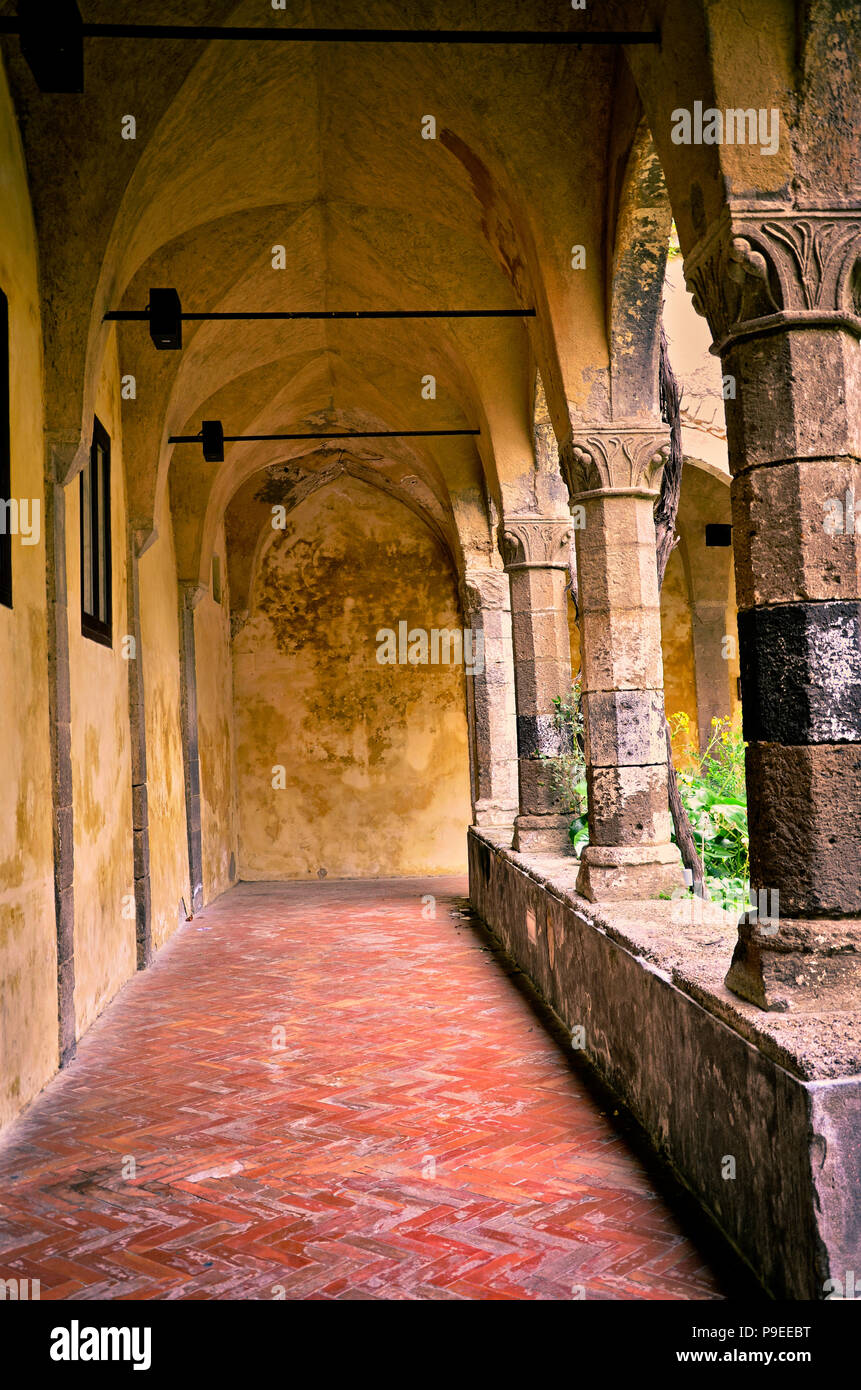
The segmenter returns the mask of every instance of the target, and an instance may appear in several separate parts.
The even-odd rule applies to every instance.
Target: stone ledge
[[[707,903],[701,905],[702,923],[679,924],[673,917],[681,906],[694,908],[693,899],[681,904],[663,900],[592,902],[576,894],[578,860],[572,855],[520,854],[511,849],[511,833],[504,827],[482,827],[478,833],[496,850],[503,850],[516,867],[559,899],[566,900],[592,926],[666,974],[676,986],[783,1067],[805,1081],[856,1078],[861,1082],[861,999],[857,1010],[824,1010],[800,1013],[769,1013],[737,997],[723,984],[737,939],[737,916]]]
[[[735,915],[711,909],[708,922],[680,925],[671,918],[678,905],[665,901],[590,903],[576,894],[577,861],[572,855],[523,855],[510,850],[510,832],[497,828],[469,832],[470,894],[473,906],[569,1029],[585,1028],[584,1054],[631,1111],[654,1144],[776,1299],[822,1299],[825,1281],[861,1267],[861,1012],[768,1014],[732,995],[722,984],[736,939]],[[722,1177],[722,1162],[731,1156],[737,1168],[734,1181]]]

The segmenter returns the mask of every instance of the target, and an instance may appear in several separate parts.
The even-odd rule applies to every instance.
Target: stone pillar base
[[[857,1008],[861,992],[861,919],[781,919],[778,930],[742,919],[739,925],[739,937],[725,983],[733,993],[767,1011],[829,1012]]]
[[[514,822],[514,831],[513,850],[520,853],[550,852],[559,853],[573,853],[569,835],[569,829],[572,819],[571,815],[547,814],[545,815],[518,815]]]
[[[517,805],[494,801],[488,798],[476,800],[473,819],[475,826],[513,827],[517,813]]]
[[[680,853],[675,845],[667,843],[658,845],[632,846],[600,846],[588,845],[583,849],[577,883],[577,892],[592,901],[646,897],[656,897],[660,894],[668,894],[685,883]]]

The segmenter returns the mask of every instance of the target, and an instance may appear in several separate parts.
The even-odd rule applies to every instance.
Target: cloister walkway
[[[132,979],[79,1045],[77,1058],[36,1100],[0,1142],[0,1277],[40,1279],[42,1298],[271,1298],[700,1299],[730,1296],[636,1154],[575,1069],[564,1039],[549,1033],[515,970],[464,908],[465,879],[239,885],[182,928],[146,971]]]

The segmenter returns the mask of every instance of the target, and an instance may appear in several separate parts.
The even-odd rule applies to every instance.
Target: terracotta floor
[[[241,886],[184,927],[147,972],[131,981],[79,1045],[77,1059],[34,1103],[0,1143],[0,1277],[40,1279],[43,1298],[234,1298],[699,1299],[724,1297],[713,1273],[571,1062],[563,1041],[550,1036],[517,980],[462,909],[465,879]]]

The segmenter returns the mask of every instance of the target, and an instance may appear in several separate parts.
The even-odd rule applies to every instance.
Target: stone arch
[[[609,301],[610,383],[612,416],[619,418],[649,416],[657,414],[659,334],[667,251],[672,216],[663,170],[647,122],[642,118],[634,136],[622,184],[609,279]]]

